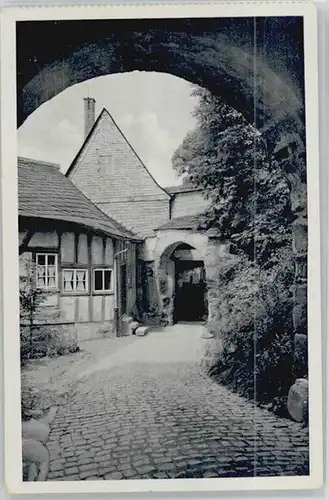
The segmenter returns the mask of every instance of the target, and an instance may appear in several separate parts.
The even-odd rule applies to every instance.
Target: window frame
[[[51,292],[54,291],[58,291],[58,253],[52,252],[35,252],[35,263],[36,267],[35,272],[36,273],[35,278],[37,288]],[[48,257],[50,256],[54,256],[55,258],[55,285],[50,287],[47,285],[39,285],[38,280],[39,273],[38,272],[38,266],[41,266],[45,268],[45,278],[48,282],[49,277],[47,273],[48,267]],[[45,258],[45,265],[39,264],[38,261],[38,257],[40,256],[44,256]]]
[[[114,272],[112,267],[108,267],[108,266],[104,267],[98,266],[99,267],[94,267],[92,270],[92,293],[96,295],[114,294],[114,282],[113,284],[114,277]],[[109,289],[96,290],[95,287],[95,272],[98,271],[102,271],[103,276],[102,281],[104,286],[104,275],[105,271],[109,271],[111,272],[111,276],[110,283],[111,288]]]
[[[64,266],[66,267],[62,267],[61,271],[62,277],[62,291],[61,289],[62,294],[66,296],[71,295],[89,295],[89,269],[86,267],[72,267]],[[75,289],[73,290],[66,291],[65,288],[65,278],[64,280],[65,271],[73,272],[73,275],[76,277],[77,272],[85,272],[86,274],[86,288],[84,291],[76,290],[77,282],[76,278],[73,280]]]

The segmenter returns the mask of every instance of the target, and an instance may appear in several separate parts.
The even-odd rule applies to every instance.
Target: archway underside
[[[39,106],[70,86],[89,79],[109,74],[136,70],[166,72],[206,88],[243,114],[248,121],[255,124],[262,133],[268,149],[290,180],[292,206],[296,216],[295,228],[296,280],[294,290],[295,311],[294,322],[296,333],[306,333],[306,253],[307,245],[305,159],[303,46],[303,18],[269,17],[265,18],[126,20],[95,21],[19,22],[17,28],[18,106],[18,126]]]
[[[159,259],[156,271],[159,287],[159,294],[161,309],[161,318],[163,323],[167,324],[171,324],[179,322],[206,321],[208,316],[208,312],[206,282],[206,269],[202,254],[196,248],[185,242],[178,241],[168,246],[164,251]]]

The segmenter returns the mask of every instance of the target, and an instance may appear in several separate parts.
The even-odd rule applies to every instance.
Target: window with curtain
[[[63,293],[88,293],[88,269],[62,269],[63,281]]]
[[[57,281],[58,283],[57,274],[57,254],[45,253],[36,253],[36,280],[38,288],[49,289],[53,289],[57,288]]]

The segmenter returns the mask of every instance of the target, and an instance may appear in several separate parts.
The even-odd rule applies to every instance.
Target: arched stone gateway
[[[18,103],[17,101],[18,126],[39,106],[68,87],[80,82],[103,75],[136,70],[166,72],[207,88],[241,113],[260,130],[269,150],[285,173],[290,183],[292,207],[295,214],[294,245],[296,267],[294,293],[294,330],[300,334],[306,334],[306,275],[307,239],[304,91],[303,17],[250,17],[252,18],[157,19],[89,21],[27,22],[18,23],[17,32]]]
[[[186,230],[165,230],[157,232],[156,244],[154,252],[154,269],[157,285],[161,318],[164,323],[172,324],[178,321],[208,321],[212,318],[213,310],[213,296],[207,285],[217,278],[219,258],[227,259],[227,246],[209,238],[205,233]]]

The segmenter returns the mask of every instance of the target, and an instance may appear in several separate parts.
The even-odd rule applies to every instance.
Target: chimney
[[[95,122],[95,102],[96,102],[94,98],[86,97],[88,98],[84,98],[84,132],[85,138],[86,138]]]

